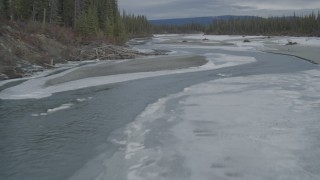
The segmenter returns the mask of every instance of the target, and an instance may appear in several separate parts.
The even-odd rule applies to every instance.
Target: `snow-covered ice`
[[[126,143],[128,180],[141,180],[188,179],[192,180],[199,179],[203,180],[216,179],[265,180],[269,179],[280,180],[320,180],[320,144],[319,140],[320,94],[320,70],[312,70],[303,72],[291,74],[258,75],[247,77],[234,77],[212,81],[187,88],[182,92],[168,96],[149,106],[145,110],[126,130],[127,136]]]

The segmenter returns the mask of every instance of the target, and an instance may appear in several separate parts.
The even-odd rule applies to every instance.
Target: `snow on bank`
[[[245,51],[255,49],[272,50],[265,45],[285,45],[289,42],[296,42],[302,46],[307,46],[320,47],[320,37],[302,37],[280,36],[274,36],[270,37],[264,36],[250,36],[228,35],[207,35],[201,34],[179,35],[173,35],[175,34],[166,36],[164,35],[161,36],[157,35],[156,38],[160,38],[175,39],[179,42],[182,40],[197,40],[197,41],[205,39],[207,40],[202,41],[202,46],[206,46],[207,49],[209,45],[215,45],[210,47],[211,48],[216,49],[220,49],[240,51]],[[224,45],[223,43],[231,43],[235,45],[234,47],[228,45]],[[248,40],[251,42],[244,42],[244,40]]]
[[[50,96],[54,93],[72,90],[102,85],[133,80],[150,77],[181,73],[193,72],[209,70],[216,69],[224,67],[240,65],[241,64],[254,62],[255,58],[251,57],[239,56],[228,55],[222,54],[206,54],[207,60],[208,58],[208,63],[202,66],[198,67],[194,67],[186,69],[172,70],[161,71],[151,72],[144,72],[125,74],[104,76],[100,77],[87,78],[47,87],[45,85],[46,82],[51,79],[62,76],[76,69],[69,70],[62,73],[58,74],[52,76],[29,80],[17,86],[12,87],[4,90],[0,92],[0,99],[19,99],[42,98]],[[94,64],[89,66],[95,66]]]
[[[320,180],[320,158],[319,143],[320,91],[320,70],[313,70],[294,74],[259,75],[248,77],[227,78],[205,83],[187,88],[183,92],[166,97],[151,105],[126,128],[127,140],[127,147],[124,151],[126,155],[128,180],[197,179],[235,179],[244,180],[257,179],[261,180],[272,179],[278,180],[282,179],[313,180]]]
[[[261,38],[265,36],[248,36],[232,35],[212,35],[196,34],[192,34],[194,35],[189,35],[183,36],[183,38],[188,39],[202,40],[205,39],[215,41],[224,41],[237,40],[241,40],[249,38]]]
[[[95,64],[100,61],[98,59],[96,60],[77,61],[70,61],[66,63],[60,64],[61,63],[57,64],[54,65],[54,69],[45,69],[42,71],[36,72],[34,73],[30,76],[25,77],[16,79],[12,79],[0,81],[0,87],[6,85],[6,84],[19,81],[24,80],[36,79],[41,78],[48,76],[52,74],[56,74],[58,72],[65,71],[69,69],[78,67],[91,64]],[[118,60],[114,61],[110,60],[107,62],[103,62],[106,63],[114,63],[120,61]]]
[[[289,42],[296,42],[300,45],[309,46],[320,46],[320,38],[318,37],[294,37],[285,36],[281,37],[276,37],[271,40],[270,41],[276,44],[281,44],[283,45],[288,43]]]
[[[194,34],[190,34],[192,35],[188,35],[180,36],[184,39],[187,39],[202,40],[205,38],[210,41],[217,41],[238,42],[242,42],[246,39],[251,40],[254,42],[258,42],[262,43],[271,42],[277,44],[285,45],[289,42],[296,42],[301,45],[314,46],[320,46],[320,38],[318,37],[303,37],[283,36],[275,36],[268,38],[265,36],[249,36],[229,35],[214,35]],[[243,43],[246,44],[252,44],[250,43]]]

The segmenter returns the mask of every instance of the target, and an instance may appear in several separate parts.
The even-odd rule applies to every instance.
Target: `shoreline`
[[[46,87],[72,81],[86,78],[103,76],[143,72],[148,72],[166,70],[175,70],[200,66],[208,62],[204,57],[192,55],[182,55],[176,56],[141,56],[134,59],[128,59],[123,62],[112,64],[114,63],[100,63],[89,66],[80,67],[69,72],[61,76],[56,77],[48,81],[45,85]],[[251,43],[243,43],[241,38],[239,39],[229,39],[225,36],[225,40],[220,40],[216,37],[208,37],[209,41],[203,41],[200,39],[191,39],[194,37],[183,36],[170,41],[180,44],[188,44],[193,43],[197,45],[214,46],[230,46],[229,44],[233,44],[235,48],[246,48],[251,47],[261,52],[275,54],[285,55],[295,57],[313,64],[320,64],[320,59],[318,56],[318,51],[319,47],[318,44],[312,45],[308,44],[308,45],[299,42],[297,45],[283,45],[284,38],[278,37],[273,37],[268,39],[257,37],[241,37],[253,40]],[[183,43],[180,41],[187,38],[187,42]],[[160,42],[161,44],[165,42]],[[19,78],[15,80],[21,79]]]
[[[312,60],[305,58],[304,58],[300,56],[287,53],[283,52],[279,52],[265,51],[261,50],[261,52],[269,53],[272,54],[283,55],[295,57],[300,59],[304,61],[306,61],[313,64],[317,64],[315,65],[320,64]]]
[[[296,57],[314,64],[320,64],[319,50],[320,48],[320,42],[318,37],[313,37],[313,42],[307,42],[310,40],[309,37],[296,37],[276,36],[272,37],[262,36],[258,36],[222,35],[208,35],[198,34],[196,35],[192,34],[187,35],[180,35],[174,38],[164,40],[159,44],[194,45],[216,47],[232,47],[234,46],[240,48],[246,47],[250,47],[254,48],[259,51],[267,53],[286,55]],[[287,42],[297,42],[297,44],[291,45],[287,45],[286,46]],[[243,41],[248,40],[248,43]]]
[[[320,47],[315,46],[311,46],[293,45],[265,45],[265,48],[271,48],[276,50],[269,50],[259,49],[263,52],[277,54],[286,55],[296,57],[308,62],[315,64],[320,64],[320,60],[319,51]]]

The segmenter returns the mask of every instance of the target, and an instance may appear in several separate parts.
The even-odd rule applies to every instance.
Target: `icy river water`
[[[170,50],[178,54],[192,54],[206,56],[217,68],[168,74],[62,92],[55,93],[51,96],[38,99],[20,99],[12,100],[4,98],[0,99],[0,179],[5,180],[83,180],[187,180],[232,179],[255,180],[277,179],[286,180],[320,180],[320,70],[318,66],[294,57],[265,53],[254,50],[238,50],[237,47],[217,48],[212,46],[163,44],[151,39],[134,47],[141,49],[157,48]],[[246,63],[236,64],[238,58]]]

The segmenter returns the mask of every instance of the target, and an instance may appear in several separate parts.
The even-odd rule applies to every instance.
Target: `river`
[[[186,88],[200,84],[212,82],[221,81],[230,79],[269,76],[275,77],[285,75],[293,75],[308,71],[319,70],[318,66],[295,57],[265,53],[254,50],[239,51],[235,49],[222,49],[203,46],[188,45],[178,46],[163,43],[150,39],[134,47],[141,49],[160,48],[176,52],[176,54],[183,53],[198,55],[211,54],[212,58],[220,54],[242,57],[253,57],[256,61],[235,66],[229,66],[216,69],[148,77],[134,80],[55,93],[51,96],[39,99],[0,100],[0,179],[7,180],[18,180],[22,179],[33,180],[94,179],[187,179],[206,179],[211,177],[217,179],[230,179],[234,178],[253,179],[260,177],[264,179],[272,178],[280,180],[280,176],[267,176],[261,169],[253,176],[253,171],[246,171],[250,166],[241,171],[247,174],[232,171],[223,173],[219,172],[208,174],[192,166],[182,165],[189,155],[177,147],[173,147],[167,152],[176,154],[161,160],[160,154],[159,159],[147,161],[146,166],[151,164],[150,169],[138,169],[133,167],[143,160],[137,158],[135,152],[144,149],[160,148],[166,144],[170,138],[159,135],[161,128],[164,132],[172,127],[176,127],[183,119],[173,123],[153,124],[149,121],[148,130],[155,132],[142,140],[148,145],[132,147],[128,139],[128,129],[132,129],[134,121],[141,122],[141,113],[160,100],[174,94],[183,93]],[[179,95],[172,98],[166,99],[165,114],[169,114],[170,110],[176,110],[182,98],[193,96],[192,95]],[[310,171],[309,179],[316,179],[320,176],[314,175],[319,168],[314,166],[318,165],[313,159],[311,164],[304,163],[306,171]],[[314,157],[319,158],[319,153],[312,151],[311,155],[306,157],[308,162]],[[314,106],[308,109],[312,116],[319,117]],[[146,114],[149,120],[156,117],[160,118],[157,113]],[[263,87],[263,82],[259,86],[260,91],[268,87],[269,79],[265,83],[267,87]],[[221,168],[225,165],[217,164],[209,165],[216,168]],[[156,152],[144,152],[150,156],[156,156]],[[168,146],[184,141],[178,139],[177,142],[170,142]],[[280,170],[278,173],[288,175],[283,177],[292,177]],[[170,135],[180,139],[183,135]],[[294,87],[294,91],[299,91],[299,87]],[[300,179],[307,177],[294,175]],[[227,82],[236,85],[237,81]],[[314,122],[308,122],[308,128]],[[134,149],[130,156],[130,147]],[[158,167],[151,167],[155,162]],[[221,97],[228,98],[224,93]],[[313,140],[307,145],[314,144]],[[245,96],[239,92],[238,96]],[[201,167],[201,163],[194,161]],[[278,116],[273,114],[272,119]],[[218,140],[217,144],[224,143]],[[234,162],[233,166],[240,165]],[[123,151],[124,155],[118,154]],[[235,147],[224,147],[228,149]],[[234,151],[229,153],[235,155]],[[159,153],[164,152],[158,149]],[[251,173],[252,176],[245,176]],[[199,108],[197,112],[202,112]],[[300,157],[299,152],[296,157]]]

